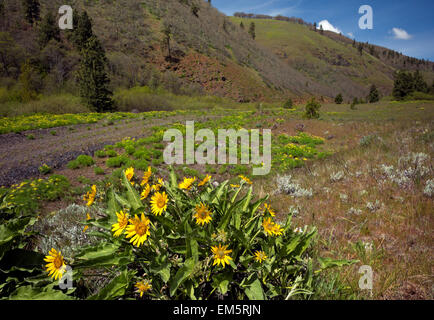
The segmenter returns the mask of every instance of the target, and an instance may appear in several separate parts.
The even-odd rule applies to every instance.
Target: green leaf
[[[185,230],[186,238],[185,236],[187,254],[186,257],[188,258],[192,257],[193,258],[195,262],[197,262],[199,258],[199,252],[198,254],[199,246],[197,242],[192,236],[192,229],[187,220],[185,223]]]
[[[229,285],[232,280],[233,276],[233,273],[231,272],[227,272],[213,276],[213,282],[212,286],[215,288],[223,295],[227,293]]]
[[[349,266],[351,265],[359,262],[359,260],[335,260],[331,258],[323,258],[319,257],[318,260],[321,270],[324,270],[329,268],[338,267]]]
[[[136,272],[137,271],[132,271],[124,270],[107,285],[96,294],[88,298],[88,300],[113,300],[120,297],[124,296],[130,284],[130,282]]]
[[[115,193],[112,187],[110,190],[109,189],[108,193],[107,212],[109,216],[108,222],[111,224],[113,224],[117,222],[117,218],[116,213],[120,211],[122,208],[119,206],[117,201],[116,200]]]
[[[248,207],[248,206],[250,203],[252,196],[253,188],[252,185],[249,189],[247,196],[245,197],[244,204],[242,208],[242,211],[246,211]]]
[[[179,287],[193,272],[195,263],[194,258],[190,258],[185,261],[183,265],[177,272],[170,282],[170,296],[173,297]]]
[[[178,184],[177,183],[177,179],[173,166],[170,166],[170,184],[172,188],[177,188]]]
[[[9,296],[9,300],[69,300],[74,299],[66,294],[59,290],[54,290],[53,288],[55,284],[54,283],[42,288],[36,288],[32,286],[24,286],[20,287]]]
[[[126,176],[125,171],[123,171],[122,178],[123,184],[127,189],[127,196],[128,200],[131,205],[131,207],[135,210],[143,206],[141,200],[140,201],[140,196],[137,192],[132,186],[130,182],[128,180]]]
[[[256,274],[253,274],[246,279],[248,280],[243,281],[241,285],[241,286],[244,290],[245,293],[250,300],[265,300],[265,296],[260,280],[258,279]]]
[[[167,255],[157,255],[155,261],[151,262],[150,268],[150,272],[160,275],[161,279],[166,283],[169,281],[170,277],[170,272],[171,264],[168,260],[168,259]]]
[[[105,243],[94,246],[88,247],[84,249],[77,255],[75,257],[77,261],[74,263],[74,267],[103,267],[105,266],[110,267],[114,265],[117,266],[125,265],[133,261],[132,256],[131,249],[129,246],[124,252],[119,252],[120,245],[112,243]]]
[[[18,219],[14,219],[10,220],[5,224],[0,225],[0,245],[2,245],[10,241],[16,237],[16,236],[23,235],[27,226],[32,225],[36,222],[36,218],[26,217],[28,218]]]
[[[225,187],[226,187],[229,181],[227,180],[220,184],[220,185],[215,191],[215,193],[213,197],[212,203],[214,204],[218,204],[219,201],[222,196],[224,191],[225,191]]]

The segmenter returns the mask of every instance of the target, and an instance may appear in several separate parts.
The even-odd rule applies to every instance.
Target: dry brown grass
[[[358,282],[361,275],[357,272],[359,267],[364,264],[370,265],[374,272],[374,281],[373,298],[382,299],[433,299],[433,239],[432,235],[433,219],[433,200],[423,195],[424,182],[433,175],[432,165],[433,145],[432,138],[426,139],[433,130],[433,121],[385,122],[380,123],[366,122],[345,122],[341,123],[320,121],[305,122],[307,132],[322,136],[326,133],[334,138],[326,142],[326,146],[337,151],[334,155],[321,161],[311,163],[304,168],[292,171],[293,180],[306,189],[312,189],[314,193],[312,198],[296,198],[282,194],[276,194],[271,197],[271,205],[284,217],[291,206],[299,207],[299,213],[293,220],[294,228],[306,225],[314,225],[318,228],[321,240],[318,249],[323,256],[346,259],[359,259],[359,263],[340,274],[341,279],[348,284],[359,297],[371,297],[366,293],[359,291]],[[400,187],[395,183],[385,178],[379,169],[382,164],[396,166],[400,157],[412,152],[422,152],[430,155],[429,167],[431,172],[419,181],[414,181],[406,187]],[[383,140],[377,140],[366,147],[360,147],[359,138],[374,133]],[[275,179],[261,181],[261,190],[264,194],[276,190]],[[359,241],[373,244],[373,250],[357,250],[354,245]],[[293,134],[296,121],[289,121],[280,131]],[[374,203],[378,200],[383,205],[372,213],[367,207],[368,202]],[[342,180],[335,182],[331,180],[330,175],[340,171],[345,172]],[[349,214],[350,207],[361,210],[360,214]]]

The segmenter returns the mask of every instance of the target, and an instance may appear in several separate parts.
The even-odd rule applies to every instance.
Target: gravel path
[[[88,124],[27,131],[18,134],[12,133],[0,135],[0,186],[8,186],[26,179],[39,176],[38,168],[45,163],[51,167],[57,169],[61,168],[81,154],[91,155],[105,145],[116,143],[126,137],[139,138],[147,136],[150,132],[150,128],[157,125],[167,125],[171,123],[185,121],[185,119],[199,121],[210,120],[207,116],[200,117],[176,116],[170,118],[146,120],[124,120],[108,126],[103,126],[101,122],[93,124]],[[31,134],[35,136],[33,141],[26,137]],[[56,135],[51,134],[55,131]]]

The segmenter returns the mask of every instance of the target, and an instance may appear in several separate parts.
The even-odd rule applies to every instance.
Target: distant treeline
[[[256,14],[240,12],[237,12],[233,14],[235,15],[233,16],[241,18],[260,19],[266,19],[284,21],[296,23],[305,25],[310,26],[312,26],[312,24],[304,21],[303,19],[295,17],[288,17],[280,15],[275,16],[275,17],[267,15],[261,14]]]

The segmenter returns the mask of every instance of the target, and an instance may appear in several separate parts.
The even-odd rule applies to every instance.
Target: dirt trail
[[[116,143],[126,137],[139,138],[147,136],[150,132],[150,128],[157,125],[166,125],[176,122],[184,121],[186,116],[169,117],[171,118],[145,120],[137,119],[124,120],[108,126],[102,126],[103,122],[92,124],[86,124],[28,131],[18,134],[12,133],[0,135],[0,186],[8,186],[29,178],[39,176],[38,168],[45,163],[51,167],[57,169],[61,168],[81,154],[91,155],[105,145]],[[189,117],[189,120],[202,121],[209,120],[210,117],[196,117]],[[31,134],[35,136],[33,141],[26,137]],[[56,135],[51,134],[55,131]]]

